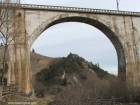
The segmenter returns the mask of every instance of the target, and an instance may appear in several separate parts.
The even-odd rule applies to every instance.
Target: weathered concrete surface
[[[19,91],[28,93],[31,91],[30,76],[30,54],[29,56],[30,48],[31,46],[34,42],[39,36],[40,34],[48,28],[56,24],[63,22],[79,22],[86,23],[93,26],[97,28],[105,34],[110,40],[114,46],[116,50],[118,57],[118,77],[122,80],[126,81],[127,85],[137,89],[137,91],[140,87],[140,66],[139,68],[140,62],[140,15],[131,15],[137,13],[125,14],[121,14],[116,12],[116,14],[108,12],[107,13],[85,12],[62,10],[57,11],[57,9],[50,9],[52,10],[46,9],[40,9],[40,7],[34,7],[33,9],[29,7],[30,8],[24,8],[19,11],[18,11],[21,15],[19,18],[22,29],[23,30],[21,34],[19,35],[19,39],[16,40],[17,42],[9,47],[10,60],[9,61],[9,78],[8,83],[10,84],[14,83],[18,83],[20,88]],[[17,75],[15,74],[18,73]]]

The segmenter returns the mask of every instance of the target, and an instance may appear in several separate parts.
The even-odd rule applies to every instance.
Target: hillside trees
[[[2,61],[3,63],[3,68],[1,76],[1,81],[2,85],[3,83],[4,74],[6,70],[6,65],[5,67],[7,60],[6,53],[10,44],[12,43],[16,43],[14,41],[20,32],[21,30],[19,28],[19,22],[16,16],[15,17],[15,12],[17,8],[18,10],[19,6],[14,7],[11,5],[10,4],[12,3],[19,4],[20,1],[18,0],[1,0],[0,3],[0,40],[3,45],[4,45],[4,49]]]
[[[67,58],[63,58],[58,62],[51,65],[50,65],[48,69],[46,69],[40,70],[42,71],[36,74],[36,79],[45,83],[45,81],[47,81],[46,83],[49,84],[47,83],[56,84],[62,82],[66,82],[65,80],[63,81],[61,79],[62,75],[65,73],[69,75],[73,74],[77,74],[81,72],[84,68],[84,66],[82,62],[85,60],[81,58],[80,57],[73,54],[74,55],[70,54],[69,54]]]
[[[63,58],[59,60],[59,61],[52,64],[49,67],[45,69],[43,69],[35,75],[37,81],[40,82],[46,86],[70,86],[75,84],[79,81],[80,82],[87,81],[89,77],[87,74],[89,71],[91,75],[92,72],[96,73],[99,78],[100,79],[104,79],[108,78],[109,75],[108,72],[107,72],[103,70],[99,67],[97,65],[93,65],[93,64],[88,62],[82,58],[75,54],[70,54],[65,58]]]

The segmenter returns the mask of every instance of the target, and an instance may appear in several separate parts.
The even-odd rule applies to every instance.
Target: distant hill
[[[49,67],[50,63],[51,65],[52,63],[57,61],[58,60],[60,59],[58,58],[53,58],[45,56],[32,52],[30,53],[31,67],[32,71],[32,75],[34,75],[39,72],[43,69]]]
[[[97,90],[101,88],[105,85],[106,88],[106,84],[109,84],[109,80],[112,79],[112,80],[116,80],[116,77],[112,75],[111,75],[106,71],[105,71],[98,66],[100,65],[95,65],[90,62],[89,62],[75,54],[70,53],[67,57],[59,58],[60,59],[50,64],[49,67],[43,69],[35,75],[34,80],[34,86],[35,92],[37,96],[53,95],[57,95],[62,93],[67,90],[72,89],[79,88],[84,89],[86,88],[90,90],[91,89],[100,86]],[[97,93],[99,94],[98,91]],[[39,84],[39,88],[38,86]]]
[[[49,105],[83,105],[87,104],[82,100],[87,100],[92,98],[100,98],[102,97],[107,98],[111,98],[112,96],[116,97],[123,96],[125,91],[124,91],[123,87],[124,87],[123,83],[118,80],[115,76],[110,74],[99,67],[99,66],[87,61],[83,58],[78,56],[78,55],[70,53],[67,57],[57,58],[58,59],[46,58],[47,59],[52,59],[47,61],[50,62],[46,64],[46,68],[44,68],[38,71],[33,77],[33,84],[34,90],[36,97],[43,97],[51,95],[55,96],[54,101]],[[45,66],[45,63],[41,63]]]
[[[45,68],[47,68],[50,63],[51,65],[51,61],[52,62],[58,61],[56,60],[60,58],[52,58],[38,54],[34,52],[31,52],[30,54],[31,66],[32,70],[31,74],[34,75],[42,69]],[[2,68],[2,62],[4,51],[4,46],[0,46],[0,71]],[[6,59],[8,59],[8,55],[6,52]]]
[[[78,55],[70,53],[66,58],[63,57],[62,59],[57,62],[54,63],[49,66],[49,68],[42,69],[41,72],[40,72],[36,74],[36,78],[39,82],[40,81],[48,86],[52,85],[56,85],[63,84],[63,85],[72,84],[72,82],[74,78],[72,76],[76,75],[75,76],[75,79],[78,75],[78,79],[79,78],[83,80],[87,79],[88,77],[82,72],[86,72],[89,71],[93,73],[94,72],[96,73],[98,77],[102,79],[104,78],[108,78],[109,74],[108,72],[103,70],[97,65],[95,65],[86,61],[86,60],[81,57],[78,56]],[[69,78],[73,78],[72,80]],[[67,83],[64,83],[65,82]]]

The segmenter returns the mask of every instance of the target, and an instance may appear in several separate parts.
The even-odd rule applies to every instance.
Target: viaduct
[[[15,38],[8,48],[9,57],[8,64],[8,85],[15,84],[16,82],[19,86],[19,92],[23,92],[27,93],[27,94],[31,92],[30,65],[30,49],[35,40],[41,35],[41,33],[48,29],[50,27],[57,24],[64,22],[78,22],[85,23],[97,28],[98,29],[104,33],[112,43],[114,47],[116,50],[118,58],[118,76],[121,80],[126,82],[127,86],[131,86],[132,87],[136,90],[140,88],[140,13],[138,12],[137,12],[110,10],[95,9],[87,8],[64,7],[58,6],[37,5],[21,4],[20,6],[15,4],[10,4],[12,8],[17,7],[19,8],[15,10],[14,16],[19,22],[20,26],[15,23],[15,31],[17,26],[21,29],[17,38]],[[4,35],[5,32],[3,28],[3,30],[2,29]]]

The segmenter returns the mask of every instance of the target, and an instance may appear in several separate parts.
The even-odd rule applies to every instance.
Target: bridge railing
[[[86,8],[71,7],[60,6],[56,6],[42,5],[35,5],[25,4],[21,4],[21,8],[34,9],[41,9],[46,10],[44,9],[49,10],[64,11],[78,12],[82,12],[95,13],[109,14],[113,14],[126,15],[131,15],[140,16],[140,12],[125,11],[112,10],[100,9]]]
[[[93,13],[108,14],[123,15],[129,15],[136,16],[140,16],[140,12],[125,11],[112,10],[100,9],[86,8],[71,7],[59,6],[55,6],[43,5],[39,5],[25,4],[15,4],[11,3],[7,4],[3,3],[0,3],[0,6],[7,7],[5,6],[10,6],[14,8],[15,7],[19,7],[20,5],[20,8],[27,9],[37,9],[44,10],[59,11],[74,12],[79,12],[86,13],[84,12],[89,13]]]

